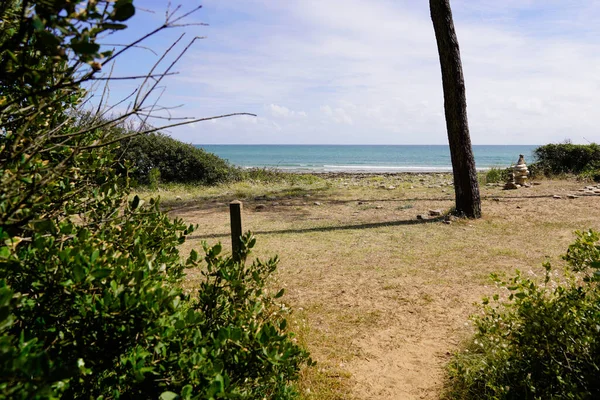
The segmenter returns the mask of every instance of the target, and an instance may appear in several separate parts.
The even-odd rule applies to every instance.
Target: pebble
[[[442,215],[442,211],[440,210],[429,210],[429,215],[432,216],[440,216]]]
[[[553,195],[553,198],[556,199],[562,199],[562,197],[558,195]]]
[[[315,206],[319,206],[323,205],[319,202],[317,201],[313,203]]]

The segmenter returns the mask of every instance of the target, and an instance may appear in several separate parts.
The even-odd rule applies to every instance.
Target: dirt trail
[[[245,202],[244,227],[257,232],[259,257],[279,253],[281,260],[276,283],[287,288],[285,299],[295,311],[295,318],[306,319],[307,329],[304,339],[318,365],[320,375],[309,372],[304,387],[310,399],[439,399],[444,381],[444,366],[472,329],[467,323],[469,315],[478,309],[473,304],[497,290],[490,284],[489,273],[496,272],[512,275],[515,269],[538,271],[546,257],[556,264],[572,240],[575,229],[600,228],[600,197],[584,197],[567,200],[566,194],[575,193],[583,184],[567,181],[545,181],[542,186],[516,191],[502,191],[497,188],[482,188],[484,218],[474,221],[456,221],[448,225],[438,221],[416,222],[416,215],[431,209],[450,209],[453,199],[444,188],[397,192],[387,191],[339,192],[325,193],[319,198],[285,198],[285,207],[279,199],[257,211],[252,201]],[[217,236],[227,246],[228,220],[226,207],[191,209],[177,214],[187,221],[202,224],[200,235],[188,245],[197,246],[203,232]],[[372,199],[366,203],[355,199]]]

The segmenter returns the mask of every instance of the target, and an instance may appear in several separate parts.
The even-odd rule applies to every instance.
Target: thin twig
[[[256,114],[246,113],[233,113],[224,115],[209,117],[186,121],[169,125],[158,127],[148,130],[141,132],[137,132],[132,134],[124,135],[119,138],[112,140],[108,142],[101,143],[94,145],[85,146],[80,148],[82,150],[98,148],[106,146],[120,141],[128,138],[143,134],[147,134],[155,132],[161,130],[168,129],[174,127],[205,121],[218,119],[225,118],[233,116],[243,116],[243,115],[256,117]]]

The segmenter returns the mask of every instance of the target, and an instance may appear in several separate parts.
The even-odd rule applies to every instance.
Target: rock
[[[430,216],[440,216],[442,215],[442,211],[440,210],[429,210],[429,212],[428,212]]]
[[[521,209],[523,207],[519,206],[516,206],[517,209]]]
[[[272,206],[278,206],[281,204],[278,202],[274,202],[273,201]]]
[[[579,192],[584,192],[587,190],[585,189],[578,189]]]
[[[264,204],[258,204],[255,206],[255,210],[258,211],[264,210],[268,207]]]
[[[589,190],[593,190],[596,188],[592,186],[586,186],[585,189]]]
[[[396,187],[392,185],[386,188],[389,190],[393,190],[397,188]]]
[[[556,199],[562,199],[562,197],[558,195],[553,195],[553,198]]]
[[[452,222],[453,221],[447,220],[446,220],[441,221],[445,224],[450,225]]]
[[[573,194],[569,195],[568,194],[567,198],[572,199],[580,198],[578,197],[580,196],[572,195]]]
[[[419,220],[424,220],[427,218],[424,215],[420,214],[416,216],[416,219]]]
[[[313,203],[315,206],[321,206],[322,204],[320,202],[316,201]]]
[[[414,189],[414,186],[412,185],[411,184],[410,189]]]
[[[529,172],[525,163],[523,155],[520,155],[517,164],[513,168],[514,182],[519,185],[523,185],[527,183],[527,179],[529,174]]]
[[[368,202],[360,201],[359,200],[357,204],[360,205],[370,204]]]
[[[176,196],[175,200],[177,201],[181,201],[182,200],[181,196]]]
[[[519,186],[513,182],[507,182],[504,186],[504,190],[509,190],[518,189]]]
[[[383,209],[383,206],[379,205],[374,208],[378,209]]]

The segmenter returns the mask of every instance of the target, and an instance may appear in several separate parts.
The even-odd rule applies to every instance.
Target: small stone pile
[[[513,167],[513,171],[511,172],[508,180],[504,186],[504,189],[516,189],[522,187],[529,187],[527,180],[529,173],[523,155],[520,155],[517,164]]]
[[[523,155],[520,155],[517,164],[514,168],[514,175],[515,183],[518,185],[525,186],[529,184],[527,184],[527,180],[529,173],[529,172],[525,163]]]

